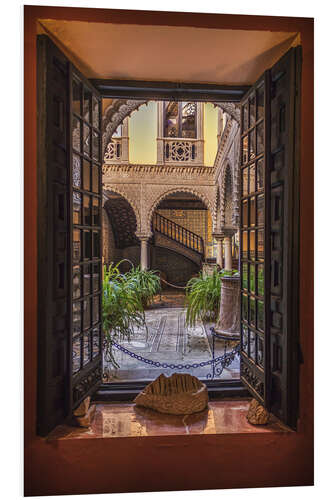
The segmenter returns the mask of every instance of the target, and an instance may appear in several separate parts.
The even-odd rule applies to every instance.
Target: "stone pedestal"
[[[219,318],[215,328],[215,332],[228,337],[232,340],[240,340],[240,277],[223,277],[221,280],[221,294]]]

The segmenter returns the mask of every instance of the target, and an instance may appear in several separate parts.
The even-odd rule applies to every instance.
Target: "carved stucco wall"
[[[182,192],[188,192],[198,197],[207,207],[211,214],[213,223],[213,231],[216,224],[215,216],[216,214],[216,191],[217,187],[214,185],[194,185],[177,182],[175,184],[155,183],[151,183],[134,176],[130,176],[131,182],[119,182],[119,178],[113,178],[109,176],[104,179],[104,191],[110,190],[122,195],[129,203],[132,207],[136,215],[137,221],[137,235],[143,235],[150,236],[151,232],[151,224],[154,211],[160,202],[170,194]]]
[[[239,125],[234,120],[230,120],[226,125],[225,134],[222,135],[217,155],[216,161],[214,166],[216,171],[215,178],[218,188],[219,198],[218,203],[217,224],[217,232],[221,231],[224,226],[229,226],[238,227],[239,221],[240,184],[239,157],[240,129]],[[226,216],[226,207],[227,209],[227,219]]]

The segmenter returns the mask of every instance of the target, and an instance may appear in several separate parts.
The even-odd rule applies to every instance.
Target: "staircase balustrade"
[[[177,242],[187,248],[199,254],[204,258],[204,241],[202,237],[165,217],[155,212],[153,219],[153,230],[166,236],[172,240]]]

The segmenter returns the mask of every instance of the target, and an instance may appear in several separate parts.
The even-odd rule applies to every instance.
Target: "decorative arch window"
[[[190,138],[195,139],[197,136],[197,102],[182,102],[168,101],[164,103],[164,137]]]
[[[125,118],[123,122],[117,128],[113,134],[111,139],[107,146],[104,156],[104,163],[108,164],[121,163],[129,163],[129,149],[128,118]]]
[[[203,103],[199,102],[179,101],[166,101],[164,102],[159,102],[158,113],[158,132],[157,145],[158,143],[157,159],[158,163],[188,163],[203,164],[204,152],[203,129]]]

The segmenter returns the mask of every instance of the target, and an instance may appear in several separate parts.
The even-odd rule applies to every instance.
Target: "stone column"
[[[215,328],[215,332],[224,336],[231,340],[238,340],[240,337],[240,278],[234,276],[226,277],[221,278],[221,294],[219,318]]]
[[[224,238],[224,269],[228,270],[232,270],[232,237],[233,235],[236,231],[236,229],[230,228],[224,228],[221,234],[223,234]]]
[[[223,266],[223,243],[224,235],[221,233],[213,233],[212,235],[215,239],[217,242],[217,248],[216,263],[222,270]]]
[[[152,235],[148,235],[138,233],[136,234],[139,239],[141,243],[141,251],[140,260],[141,270],[145,270],[149,269],[149,252],[148,254],[149,249],[149,245],[148,241],[151,236]]]

